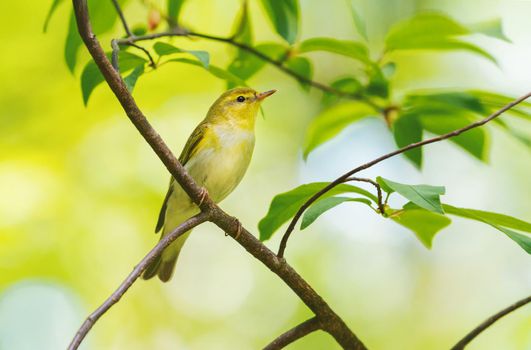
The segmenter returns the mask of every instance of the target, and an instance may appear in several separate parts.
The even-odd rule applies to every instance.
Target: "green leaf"
[[[360,81],[353,77],[346,77],[336,80],[329,85],[334,89],[342,92],[348,94],[354,95],[359,93],[363,90],[363,86]],[[328,106],[340,100],[340,97],[335,94],[331,93],[324,92],[321,102],[323,106]]]
[[[465,50],[482,56],[496,63],[496,59],[486,51],[473,44],[467,42],[457,38],[458,36],[470,34],[470,30],[448,17],[441,14],[429,13],[422,13],[408,20],[396,24],[389,32],[385,41],[385,50],[388,52],[398,50]]]
[[[395,74],[396,70],[396,63],[392,62],[389,62],[387,63],[381,67],[381,70],[384,77],[388,80]]]
[[[85,66],[81,75],[81,86],[84,104],[87,105],[89,99],[93,91],[98,85],[104,81],[104,79],[99,69],[93,60],[91,60]],[[126,51],[120,51],[118,55],[121,72],[124,73],[137,67],[142,66],[147,62],[144,58],[137,56]],[[112,53],[107,53],[109,60]],[[134,79],[132,77],[128,80]]]
[[[246,81],[259,72],[265,65],[265,61],[262,60],[253,55],[242,55],[236,57],[230,64],[227,68],[227,71],[236,76],[240,78],[241,80]],[[229,83],[228,89],[235,87],[234,83]]]
[[[239,52],[235,59],[231,62],[227,69],[231,73],[244,81],[246,81],[261,70],[265,66],[266,62],[260,58],[243,50],[239,50]],[[254,46],[256,50],[274,60],[280,60],[283,55],[287,52],[288,48],[282,45],[275,43],[264,43]],[[229,82],[228,87],[229,89],[236,86],[234,83]]]
[[[470,31],[465,27],[448,17],[441,14],[433,13],[421,13],[407,20],[399,22],[390,29],[385,40],[386,50],[394,50],[407,48],[411,48],[429,43],[436,42],[448,37],[468,34]]]
[[[239,12],[233,25],[233,31],[232,38],[242,43],[248,44],[252,44],[253,38],[252,28],[251,24],[251,20],[248,7],[249,7],[247,0],[244,0],[241,7]]]
[[[492,212],[473,209],[461,208],[452,206],[447,204],[443,204],[443,207],[446,213],[471,219],[478,220],[482,220],[486,222],[496,225],[503,226],[509,228],[531,233],[531,223],[518,219],[508,215]]]
[[[263,44],[258,44],[255,48],[255,49],[274,60],[279,60],[286,54],[289,49],[287,46],[276,43],[261,43]]]
[[[413,143],[421,141],[423,133],[422,126],[417,115],[409,113],[404,113],[393,123],[393,136],[398,147],[401,148]],[[422,164],[422,148],[420,147],[404,152],[404,156],[411,161],[417,168],[421,168]]]
[[[468,92],[425,92],[427,93],[419,92],[407,94],[404,100],[404,107],[418,107],[419,105],[428,106],[433,109],[436,106],[440,108],[451,107],[459,109],[463,109],[482,115],[488,114],[488,109],[484,106],[479,98]]]
[[[200,67],[211,73],[214,76],[223,80],[231,82],[238,86],[246,86],[246,83],[238,77],[231,73],[223,69],[213,65],[206,67],[201,63],[195,60],[184,58],[175,58],[170,60],[166,62],[175,62],[188,64]]]
[[[265,62],[249,52],[238,47],[234,58],[227,68],[227,71],[239,77],[245,81],[260,70],[265,64]],[[253,34],[250,15],[249,16],[248,1],[244,0],[233,25],[232,33],[232,38],[238,42],[253,47]],[[234,83],[227,81],[227,90],[235,87]]]
[[[491,225],[495,228],[496,228],[507,235],[510,238],[523,248],[528,254],[531,254],[531,237],[527,235],[525,235],[518,233],[506,228],[500,227],[496,225]]]
[[[147,32],[147,27],[144,25],[140,24],[135,26],[131,29],[132,33],[136,36],[141,36],[146,34]]]
[[[138,79],[144,72],[145,67],[144,64],[143,64],[134,68],[132,72],[126,77],[123,79],[130,93],[132,93]]]
[[[490,112],[493,112],[515,100],[515,98],[508,96],[495,93],[487,91],[477,90],[468,91],[469,94],[481,100],[482,104],[488,108]],[[531,121],[531,112],[527,109],[531,109],[531,102],[524,101],[508,110],[507,112],[526,119]]]
[[[441,14],[431,13],[420,13],[413,17],[395,24],[389,31],[385,40],[386,50],[396,50],[416,47],[429,43],[436,42],[449,37],[467,34],[471,31],[450,18]]]
[[[112,29],[117,18],[117,14],[112,1],[100,1],[88,1],[88,11],[90,15],[91,22],[95,36],[98,36]],[[82,41],[79,35],[73,11],[71,14],[65,46],[64,56],[69,70],[73,73],[77,63],[77,55],[82,45]],[[127,0],[120,0],[119,3],[123,5]]]
[[[474,44],[459,40],[455,39],[448,39],[438,42],[429,43],[425,43],[418,47],[412,47],[409,49],[417,49],[440,50],[459,50],[468,51],[479,55],[489,60],[493,63],[497,65],[498,64],[496,58],[486,51]]]
[[[376,181],[380,186],[383,191],[389,194],[390,194],[395,192],[392,188],[388,186],[384,179],[380,176],[379,175],[376,179]]]
[[[471,219],[485,223],[493,227],[502,232],[522,247],[527,253],[531,254],[531,236],[521,234],[510,230],[514,229],[526,232],[531,234],[531,223],[506,215],[497,213],[471,209],[454,207],[445,203],[443,206],[446,212],[449,214]]]
[[[386,99],[389,95],[389,82],[383,73],[379,66],[373,64],[369,70],[369,82],[366,88],[366,92],[368,95],[377,96]]]
[[[444,114],[422,114],[419,118],[424,129],[432,133],[439,135],[445,134],[464,127],[471,124],[472,120],[464,114],[454,113],[450,115]],[[450,139],[450,141],[454,142],[479,160],[486,161],[488,153],[488,142],[487,135],[484,129],[480,128],[474,128]]]
[[[82,41],[77,30],[77,26],[75,18],[73,12],[70,17],[69,24],[64,50],[64,58],[68,68],[72,74],[73,73],[77,62],[77,54],[82,45]]]
[[[411,185],[398,183],[384,178],[379,178],[379,183],[385,183],[390,188],[420,207],[443,215],[444,213],[440,200],[440,195],[445,194],[445,188],[441,186],[419,185]]]
[[[377,113],[371,107],[354,101],[348,101],[331,107],[325,110],[313,119],[308,127],[306,134],[304,146],[304,151],[303,155],[305,160],[311,151],[323,143],[331,139],[341,132],[345,127],[368,116],[373,116]]]
[[[303,216],[300,229],[303,230],[309,226],[320,216],[325,212],[337,206],[342,203],[347,202],[359,202],[371,206],[371,201],[367,199],[363,198],[337,197],[330,197],[321,200],[315,203],[307,209]]]
[[[435,235],[441,230],[449,225],[451,221],[448,217],[418,207],[411,209],[405,209],[402,211],[398,211],[396,215],[391,216],[392,220],[414,232],[417,237],[423,244],[426,248],[430,249],[432,246],[432,242]]]
[[[167,12],[168,18],[174,23],[172,24],[177,24],[178,22],[178,18],[185,0],[167,0]]]
[[[360,35],[366,40],[368,40],[368,37],[365,22],[363,18],[356,9],[357,5],[355,0],[350,0],[349,2],[350,4],[351,12],[355,26]]]
[[[332,38],[321,37],[319,38],[313,38],[305,40],[299,45],[298,50],[299,53],[304,53],[318,51],[325,51],[338,54],[358,60],[366,64],[370,62],[368,55],[368,49],[364,44],[359,42],[346,40],[340,40]]]
[[[471,31],[502,40],[510,43],[511,41],[504,34],[502,26],[502,22],[500,18],[496,18],[491,20],[474,24],[468,26]]]
[[[183,53],[191,54],[197,58],[205,68],[208,68],[209,64],[210,57],[208,52],[204,51],[190,50],[186,50],[178,48],[170,44],[162,42],[157,42],[153,47],[156,53],[160,56]]]
[[[299,75],[309,80],[313,79],[312,78],[313,72],[313,68],[311,62],[307,58],[301,57],[292,57],[285,62],[285,66]],[[306,81],[298,80],[302,88],[307,91],[312,87]]]
[[[60,4],[64,1],[62,0],[53,0],[52,4],[45,19],[43,27],[43,32],[46,33],[51,18]]]
[[[329,184],[325,182],[316,182],[303,185],[289,191],[276,195],[271,202],[268,212],[264,218],[260,221],[258,226],[260,234],[260,240],[264,241],[270,238],[276,230],[277,230],[294,215],[305,202],[316,193]],[[374,195],[367,191],[356,186],[345,184],[340,184],[332,189],[321,197],[321,200],[336,195],[344,193],[355,193],[360,194],[374,201],[378,200]]]
[[[284,55],[285,56],[289,49],[289,47],[280,44],[274,43],[261,43],[263,44],[259,44],[254,48],[259,51],[268,57],[272,59],[277,61],[282,59]]]
[[[299,22],[299,7],[298,0],[262,0],[261,2],[267,14],[270,21],[279,35],[286,40],[289,44],[293,44],[296,40],[298,34]]]

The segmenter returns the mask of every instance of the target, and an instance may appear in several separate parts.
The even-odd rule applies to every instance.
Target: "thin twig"
[[[131,31],[126,20],[122,10],[117,0],[112,0],[114,6],[116,11],[117,12],[122,23],[123,28],[127,35],[127,37],[134,37],[134,35]]]
[[[185,221],[174,229],[172,232],[164,236],[152,250],[137,264],[133,270],[115,291],[87,318],[77,332],[68,348],[70,350],[74,350],[78,348],[82,341],[99,318],[109,310],[112,306],[118,302],[131,286],[136,281],[151,262],[162,253],[164,249],[170,245],[173,241],[186,232],[209,219],[208,213],[203,212]]]
[[[116,71],[117,72],[119,73],[120,72],[119,65],[119,56],[120,46],[117,40],[112,38],[111,43],[112,52],[111,57],[111,61],[112,65]]]
[[[385,160],[410,150],[441,141],[457,136],[465,132],[480,126],[484,125],[518,104],[531,97],[531,92],[523,96],[514,100],[482,120],[472,123],[465,127],[461,128],[440,136],[413,143],[368,162],[349,171],[330,183],[321,190],[316,193],[301,206],[291,221],[287,229],[282,238],[277,256],[278,255],[281,259],[284,255],[288,240],[298,221],[307,208],[324,194],[343,182],[354,174],[371,167]]]
[[[318,330],[322,328],[317,317],[312,317],[314,318],[309,319],[289,330],[279,336],[266,346],[262,350],[278,350],[283,348],[297,340],[304,337],[309,334]]]
[[[112,64],[118,73],[119,71],[119,58],[120,45],[126,45],[134,47],[144,52],[148,58],[150,62],[150,67],[156,68],[156,64],[152,56],[148,50],[141,46],[136,44],[132,41],[135,37],[130,30],[127,21],[119,4],[116,0],[112,0],[115,8],[120,18],[128,40],[123,40],[115,39],[111,40],[112,56]]]
[[[346,182],[355,181],[362,182],[366,182],[371,184],[376,188],[377,192],[377,196],[378,202],[377,200],[378,209],[380,214],[384,214],[384,206],[382,197],[382,193],[381,186],[375,181],[371,179],[367,178],[349,177],[342,182]]]
[[[384,109],[365,96],[360,93],[350,93],[339,90],[306,77],[288,68],[284,65],[285,57],[280,60],[276,60],[264,54],[253,47],[235,40],[237,36],[227,37],[222,37],[196,32],[189,31],[180,27],[173,27],[171,31],[167,32],[162,32],[138,36],[133,35],[130,31],[125,18],[117,0],[113,0],[114,5],[119,15],[128,37],[117,40],[119,44],[126,44],[130,45],[135,42],[142,41],[151,40],[164,37],[185,36],[192,37],[197,37],[214,41],[226,43],[239,48],[275,66],[282,71],[302,83],[307,84],[328,93],[341,97],[357,100],[370,106],[379,112],[384,112]],[[244,2],[245,10],[246,12],[246,2]],[[240,26],[243,27],[243,22]]]
[[[111,64],[92,30],[88,13],[87,0],[73,0],[75,18],[81,38],[106,81],[118,100],[132,123],[164,164],[170,173],[190,198],[204,212],[208,214],[209,220],[231,236],[254,257],[285,282],[319,319],[325,331],[332,335],[339,345],[346,349],[362,350],[366,348],[359,339],[321,297],[284,259],[280,259],[253,235],[239,224],[238,220],[226,213],[217,206],[208,195],[205,196],[203,191],[185,169],[151,125],[134,100],[121,77]],[[81,328],[82,334],[75,343],[79,343],[91,328]],[[88,323],[92,325],[96,320]]]
[[[213,41],[222,42],[241,49],[276,67],[288,75],[303,83],[314,87],[322,91],[341,97],[359,101],[368,105],[378,112],[382,112],[384,110],[371,100],[359,93],[350,93],[339,90],[308,78],[292,70],[285,66],[283,60],[276,60],[270,57],[251,46],[237,41],[232,38],[221,37],[197,32],[193,32],[180,28],[175,31],[169,32],[161,32],[128,38],[120,39],[118,43],[124,43],[128,41],[136,42],[141,41],[152,40],[165,37],[188,37],[197,37]]]
[[[143,47],[132,42],[127,42],[126,45],[134,47],[144,52],[148,58],[150,62],[150,66],[154,68],[156,68],[156,64],[152,56],[148,50]]]
[[[475,338],[482,332],[493,324],[500,319],[510,313],[518,309],[531,302],[531,295],[509,306],[497,313],[493,315],[487,319],[475,328],[470,332],[455,345],[450,350],[462,350]]]

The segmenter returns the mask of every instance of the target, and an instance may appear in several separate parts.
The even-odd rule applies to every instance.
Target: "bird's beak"
[[[271,90],[263,92],[257,94],[256,97],[259,101],[261,101],[275,93],[278,90],[272,89],[274,90]]]

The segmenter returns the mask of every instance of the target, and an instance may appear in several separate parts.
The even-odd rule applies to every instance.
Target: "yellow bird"
[[[210,108],[204,120],[198,125],[189,138],[181,154],[179,159],[193,179],[208,192],[214,202],[218,203],[234,190],[244,176],[251,159],[255,141],[254,124],[261,102],[277,90],[272,90],[260,93],[250,88],[237,88],[225,92],[218,98]],[[162,238],[185,220],[199,213],[199,209],[191,200],[178,183],[172,178],[161,209],[156,227],[156,232],[162,231]],[[167,247],[159,257],[145,270],[142,277],[147,280],[157,275],[161,281],[166,282],[171,279],[177,259],[183,245],[191,231],[188,231]]]

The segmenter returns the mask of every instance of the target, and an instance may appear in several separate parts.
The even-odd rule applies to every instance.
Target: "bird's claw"
[[[202,187],[201,186],[200,193],[200,200],[198,204],[198,206],[201,206],[204,201],[208,195],[208,192],[206,188]]]

